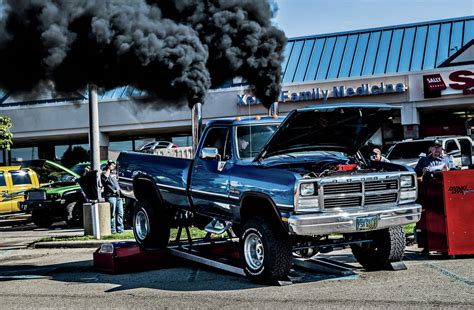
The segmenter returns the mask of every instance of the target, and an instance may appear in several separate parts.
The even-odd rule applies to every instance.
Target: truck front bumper
[[[378,219],[376,228],[370,230],[378,230],[394,226],[416,223],[420,220],[422,207],[417,203],[403,205],[389,209],[351,211],[334,213],[316,213],[292,215],[288,220],[290,233],[298,235],[306,235],[310,236],[317,235],[325,235],[335,233],[354,233],[368,231],[368,230],[359,230],[356,225],[357,219],[368,217],[377,217]]]

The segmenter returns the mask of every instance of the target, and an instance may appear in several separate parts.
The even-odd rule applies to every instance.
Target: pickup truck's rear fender
[[[243,194],[240,205],[240,221],[242,225],[250,218],[254,216],[261,216],[267,219],[276,224],[286,231],[288,230],[287,225],[282,222],[280,215],[273,200],[267,195],[262,193],[254,192],[247,192]]]
[[[152,200],[162,204],[163,200],[162,196],[154,181],[151,177],[144,175],[139,174],[134,178],[133,183],[133,190],[135,197],[138,201],[143,200]]]

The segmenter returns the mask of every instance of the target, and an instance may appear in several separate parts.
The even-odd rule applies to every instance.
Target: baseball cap
[[[116,164],[116,161],[114,160],[108,160],[107,162],[107,166],[109,166],[113,164],[117,165]]]
[[[436,139],[435,141],[434,139],[433,146],[440,146],[441,148],[442,144],[442,141],[438,139]]]

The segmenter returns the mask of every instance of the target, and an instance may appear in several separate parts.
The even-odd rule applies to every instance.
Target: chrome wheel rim
[[[247,264],[251,269],[256,270],[260,268],[263,264],[264,260],[264,249],[262,241],[260,237],[255,233],[250,233],[245,240],[244,246],[244,250],[245,258]]]
[[[140,240],[144,240],[148,234],[149,228],[149,220],[147,214],[143,211],[141,210],[137,212],[134,225],[137,238]]]

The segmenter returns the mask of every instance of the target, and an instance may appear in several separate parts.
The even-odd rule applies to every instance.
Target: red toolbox
[[[173,267],[173,257],[167,249],[145,250],[140,249],[138,245],[134,242],[115,242],[113,243],[103,244],[100,248],[95,251],[93,255],[94,269],[101,272],[115,274],[134,272],[138,272],[148,270],[169,268]]]
[[[474,170],[461,170],[459,171],[447,171],[434,174],[430,180],[425,182],[420,182],[419,193],[419,201],[423,208],[421,219],[416,225],[418,246],[429,251],[434,251],[444,253],[450,255],[470,255],[474,254]]]

